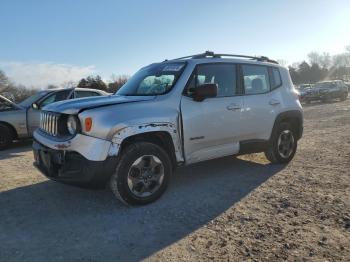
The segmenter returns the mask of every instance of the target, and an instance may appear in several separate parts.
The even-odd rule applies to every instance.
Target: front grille
[[[40,115],[40,129],[50,135],[54,136],[58,136],[59,132],[59,114],[54,113],[50,112],[42,111]]]

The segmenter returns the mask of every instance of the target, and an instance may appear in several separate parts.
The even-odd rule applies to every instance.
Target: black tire
[[[168,185],[170,178],[172,174],[172,166],[171,161],[168,155],[164,149],[157,145],[152,143],[146,142],[138,142],[128,146],[128,147],[124,149],[118,161],[116,169],[114,173],[110,179],[110,185],[111,189],[114,194],[119,200],[125,204],[130,205],[143,205],[151,203],[160,198],[166,189]],[[162,165],[162,170],[164,175],[161,183],[159,183],[159,188],[149,196],[139,196],[135,195],[129,187],[128,182],[129,173],[133,164],[140,158],[149,156],[154,156],[160,160]]]
[[[296,137],[295,132],[291,127],[292,126],[288,123],[281,123],[274,129],[269,145],[268,149],[265,151],[265,155],[268,160],[272,163],[278,164],[290,162],[293,158],[296,152],[297,148],[297,141]],[[279,145],[279,137],[280,139],[282,132],[284,136],[286,134],[285,133],[292,136],[293,142],[293,143],[290,147],[290,154],[286,154],[284,155],[280,152]]]
[[[7,148],[11,144],[13,139],[13,135],[11,131],[6,125],[1,125],[0,123],[0,150],[3,150]]]

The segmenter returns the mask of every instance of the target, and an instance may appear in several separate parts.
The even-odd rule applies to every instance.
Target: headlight
[[[74,116],[69,116],[67,122],[67,127],[68,131],[71,135],[75,135],[77,133],[78,129],[78,121],[76,117]]]

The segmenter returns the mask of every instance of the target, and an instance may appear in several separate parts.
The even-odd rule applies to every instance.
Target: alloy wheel
[[[291,157],[289,156],[293,153],[295,140],[294,141],[293,133],[289,130],[285,130],[281,132],[279,136],[277,145],[278,147],[278,153],[279,153],[281,157],[286,158]]]
[[[135,160],[131,166],[129,170],[127,180],[128,186],[130,190],[135,196],[140,197],[147,197],[153,195],[161,186],[163,182],[164,178],[164,166],[161,160],[157,157],[153,155],[144,155]]]

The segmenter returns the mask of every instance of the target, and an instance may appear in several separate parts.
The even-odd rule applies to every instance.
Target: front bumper
[[[98,187],[105,185],[115,169],[117,162],[117,157],[108,157],[103,161],[92,161],[87,159],[77,152],[68,151],[51,149],[52,148],[47,147],[35,140],[33,141],[33,151],[35,160],[34,165],[37,169],[47,177],[53,180],[59,181],[71,184],[82,185],[86,185]]]
[[[114,144],[110,141],[81,134],[77,134],[72,138],[68,140],[63,141],[57,140],[53,137],[46,134],[39,129],[34,132],[33,138],[41,144],[51,149],[77,152],[87,159],[93,161],[101,161],[105,160],[109,156],[115,156],[118,154],[119,148],[116,144]]]

